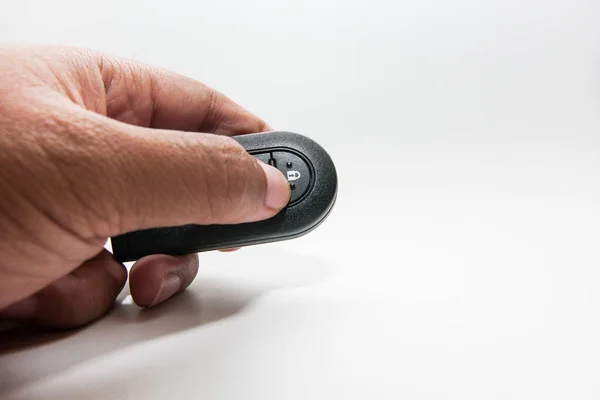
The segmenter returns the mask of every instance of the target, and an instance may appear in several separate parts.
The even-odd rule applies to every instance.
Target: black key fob
[[[292,239],[308,233],[317,227],[329,214],[335,202],[337,194],[337,174],[333,161],[325,150],[314,141],[300,134],[288,132],[266,132],[233,137],[251,154],[262,161],[278,168],[288,179],[291,190],[290,203],[279,213],[270,219],[249,223],[226,225],[191,225],[141,230],[110,238],[114,255],[121,262],[134,261],[142,257],[153,254],[181,255],[223,249],[239,247]]]

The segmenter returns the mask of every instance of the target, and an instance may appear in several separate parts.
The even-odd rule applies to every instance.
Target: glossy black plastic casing
[[[111,242],[114,255],[121,262],[134,261],[142,257],[153,254],[181,255],[223,249],[239,247],[292,239],[308,233],[317,227],[329,214],[335,202],[337,194],[337,173],[333,162],[328,153],[316,142],[300,134],[289,132],[266,132],[233,137],[252,155],[268,151],[286,151],[294,153],[303,159],[308,165],[311,172],[311,180],[308,191],[302,198],[286,207],[277,215],[269,219],[255,222],[231,225],[188,225],[176,227],[155,228],[132,232],[111,238]]]

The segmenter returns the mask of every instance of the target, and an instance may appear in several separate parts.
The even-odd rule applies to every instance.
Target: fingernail
[[[232,248],[222,249],[219,251],[224,252],[233,252],[238,251],[242,248],[238,247],[236,248]]]
[[[35,296],[31,296],[17,303],[11,305],[1,310],[0,311],[0,318],[10,320],[26,320],[33,317],[37,313],[39,300]]]
[[[159,289],[155,297],[150,306],[151,307],[163,302],[180,291],[182,284],[181,278],[177,275],[167,275],[163,280]]]
[[[265,205],[269,208],[276,210],[279,210],[285,207],[289,201],[291,195],[291,191],[287,180],[283,174],[277,169],[261,161],[259,163],[265,172],[268,185],[265,200]]]

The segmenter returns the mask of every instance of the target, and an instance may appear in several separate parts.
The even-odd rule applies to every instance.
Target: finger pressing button
[[[303,197],[303,196],[308,190],[312,179],[310,169],[306,162],[296,154],[284,151],[272,151],[272,157],[276,162],[276,166],[286,177],[290,184],[291,192],[290,204],[295,202]]]

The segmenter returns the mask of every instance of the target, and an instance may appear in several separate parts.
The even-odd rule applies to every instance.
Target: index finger
[[[161,129],[204,132],[231,135],[260,132],[271,130],[265,121],[242,107],[223,94],[200,82],[176,73],[138,63],[119,59],[104,55],[99,55],[97,61],[106,93],[106,112],[108,117],[140,126]]]

